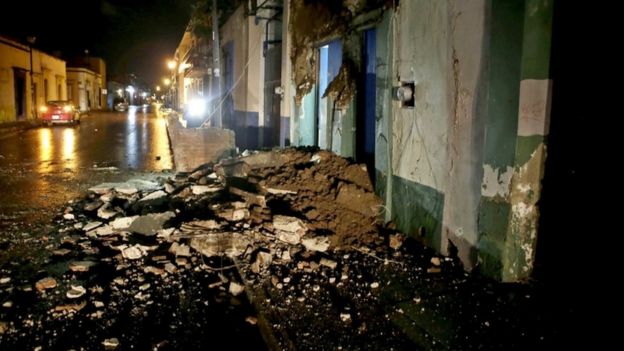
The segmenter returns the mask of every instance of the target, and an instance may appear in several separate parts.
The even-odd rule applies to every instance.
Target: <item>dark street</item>
[[[3,227],[10,222],[47,218],[65,202],[76,197],[91,186],[104,182],[121,180],[138,173],[161,173],[172,168],[172,158],[164,119],[157,117],[154,113],[144,112],[142,108],[134,106],[127,113],[93,112],[82,117],[81,123],[77,125],[42,127],[0,136],[0,219]]]

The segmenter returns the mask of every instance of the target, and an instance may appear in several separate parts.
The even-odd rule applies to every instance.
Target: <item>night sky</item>
[[[25,36],[32,35],[37,37],[35,47],[51,53],[57,50],[61,52],[63,57],[69,57],[76,54],[84,54],[85,49],[89,49],[89,55],[103,57],[106,61],[109,74],[135,73],[139,79],[156,84],[167,72],[165,62],[173,53],[182,36],[190,17],[191,5],[197,0],[84,0],[80,1],[60,0],[36,1],[20,0],[14,1],[10,5],[5,3],[4,15],[0,25],[0,33],[26,43]],[[15,14],[10,16],[9,11]]]

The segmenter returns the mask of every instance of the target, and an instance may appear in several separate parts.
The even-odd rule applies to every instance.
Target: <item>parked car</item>
[[[128,102],[124,100],[116,102],[115,102],[114,106],[114,110],[116,111],[123,112],[128,110],[128,106],[129,106]]]
[[[56,101],[48,101],[45,105],[40,107],[40,118],[43,123],[50,125],[58,123],[71,124],[76,124],[80,123],[80,112],[70,101],[62,100]]]

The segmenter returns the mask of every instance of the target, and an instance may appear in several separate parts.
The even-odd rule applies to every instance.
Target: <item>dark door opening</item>
[[[375,175],[374,169],[375,165],[374,155],[375,151],[375,129],[376,121],[375,117],[376,111],[376,29],[369,29],[364,32],[363,61],[364,67],[360,81],[361,90],[364,94],[358,94],[358,110],[362,111],[356,120],[356,158],[358,162],[365,163],[373,183]]]
[[[27,116],[26,109],[26,71],[18,68],[14,68],[14,89],[16,120],[25,120]]]
[[[268,147],[278,146],[280,142],[279,138],[280,134],[281,102],[280,94],[276,94],[276,88],[281,86],[281,66],[282,62],[281,57],[282,46],[281,43],[272,43],[266,51],[265,62],[264,106],[264,127],[262,132],[263,146]]]

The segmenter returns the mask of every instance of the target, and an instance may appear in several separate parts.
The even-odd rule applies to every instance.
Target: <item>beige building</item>
[[[7,38],[0,36],[0,123],[30,120],[35,119],[37,115],[37,109],[47,101],[56,100],[62,100],[67,98],[66,83],[66,62],[57,58],[35,49],[32,50],[32,71],[31,67],[31,52],[29,47]]]
[[[94,109],[101,109],[106,107],[106,66],[103,59],[95,57],[84,57],[78,59],[67,68],[67,98],[73,102],[82,112]]]

